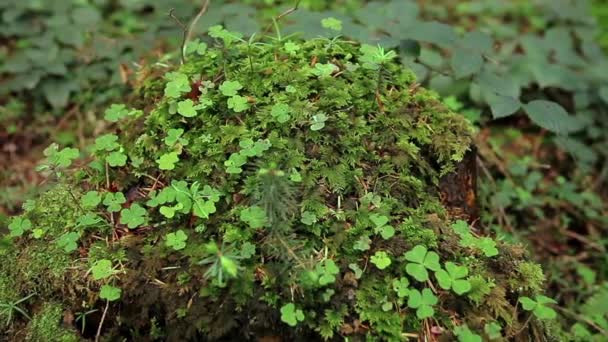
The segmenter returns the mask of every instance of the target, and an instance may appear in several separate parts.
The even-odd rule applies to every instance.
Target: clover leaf
[[[399,298],[403,298],[407,296],[408,296],[410,290],[409,287],[410,284],[408,279],[406,277],[402,277],[398,279],[394,279],[392,283],[393,287],[393,289],[397,294]]]
[[[162,155],[156,161],[159,167],[159,169],[164,170],[172,170],[175,168],[175,164],[179,161],[178,153],[176,152],[170,152]]]
[[[114,134],[105,134],[95,139],[94,150],[97,151],[105,151],[109,152],[117,149],[121,146],[118,142],[118,136]]]
[[[324,28],[327,28],[336,31],[341,31],[342,29],[342,21],[339,20],[333,17],[329,17],[321,20],[321,23]]]
[[[460,236],[459,244],[464,247],[472,247],[481,250],[483,254],[487,257],[492,257],[498,255],[498,250],[496,247],[496,242],[492,239],[488,237],[477,238],[471,233],[470,228],[467,222],[462,220],[459,220],[452,224],[452,228],[456,234]]]
[[[191,92],[191,87],[190,82],[187,75],[177,72],[171,72],[166,75],[167,79],[169,79],[165,87],[164,92],[166,96],[172,98],[176,99],[181,97],[183,93]]]
[[[313,70],[313,74],[321,78],[326,77],[330,77],[334,72],[338,70],[337,66],[331,63],[323,64],[325,63],[318,63],[314,65],[316,66]]]
[[[241,210],[240,215],[240,220],[247,223],[250,227],[255,229],[264,227],[267,223],[267,217],[266,213],[263,208],[256,206],[252,206]]]
[[[301,48],[302,47],[298,44],[291,41],[287,41],[284,45],[284,48],[287,53],[293,56],[295,56],[297,53]]]
[[[288,121],[289,121],[290,117],[289,113],[290,109],[289,104],[279,103],[277,104],[276,104],[272,107],[271,112],[272,117],[276,119],[278,123],[284,123]]]
[[[380,234],[385,240],[389,239],[394,236],[395,230],[392,226],[388,225],[389,219],[386,215],[371,214],[370,219],[375,227],[375,232]]]
[[[78,158],[80,154],[79,150],[75,148],[66,148],[59,150],[57,144],[53,143],[42,152],[47,158],[50,165],[61,168],[66,168],[70,166],[74,160]]]
[[[216,25],[210,27],[208,31],[209,36],[214,37],[212,38],[220,39],[224,42],[225,46],[229,46],[232,42],[242,40],[242,34],[236,32],[232,32],[227,30],[221,25]]]
[[[301,222],[306,225],[312,225],[317,222],[317,218],[316,216],[313,212],[305,211],[301,214]]]
[[[180,128],[178,129],[172,128],[167,131],[167,137],[165,137],[164,141],[167,146],[171,147],[178,143],[184,146],[188,145],[189,141],[187,139],[183,138],[182,139],[183,132],[184,134],[184,129]]]
[[[8,226],[8,228],[10,232],[10,236],[13,237],[19,237],[23,235],[25,231],[29,230],[32,228],[32,224],[30,220],[29,219],[25,219],[21,217],[16,217],[11,220],[11,222]]]
[[[483,341],[481,337],[473,332],[465,325],[466,326],[458,326],[454,328],[454,334],[458,337],[458,341],[461,342],[481,342]]]
[[[391,259],[389,255],[384,251],[377,251],[371,258],[370,260],[378,269],[383,270],[387,268],[387,267],[391,265]]]
[[[117,212],[121,210],[121,205],[125,203],[126,203],[126,199],[123,193],[122,192],[118,192],[114,193],[109,192],[108,194],[107,192],[104,198],[103,203],[107,208],[109,212]]]
[[[312,119],[313,119],[310,128],[312,131],[316,131],[320,130],[325,127],[325,122],[326,122],[328,118],[327,117],[324,113],[321,113],[314,115]]]
[[[365,251],[370,249],[371,240],[368,236],[364,235],[362,235],[354,244],[353,248],[360,251]]]
[[[471,284],[466,280],[462,279],[468,275],[468,269],[464,266],[458,266],[451,262],[445,262],[445,270],[441,269],[435,272],[435,276],[441,288],[446,290],[453,289],[456,294],[461,295],[467,292],[471,289]]]
[[[520,297],[518,302],[522,303],[522,307],[527,311],[532,311],[534,315],[538,318],[542,320],[550,320],[556,318],[557,314],[552,308],[545,304],[556,304],[556,301],[548,297],[541,295],[537,295],[534,300],[528,297]]]
[[[104,115],[104,119],[111,122],[116,122],[120,120],[129,115],[129,111],[124,104],[112,104],[109,108],[105,110]]]
[[[77,249],[77,242],[80,237],[80,234],[76,232],[68,232],[60,236],[56,242],[59,248],[62,248],[66,253],[70,253],[75,250]]]
[[[303,321],[305,317],[303,311],[299,309],[298,310],[292,302],[282,306],[280,310],[281,314],[281,320],[290,326],[295,327],[297,323]]]
[[[230,97],[232,97],[238,94],[238,91],[242,89],[244,87],[237,81],[225,81],[220,85],[219,89],[221,93],[225,96]]]
[[[327,259],[322,263],[316,264],[315,271],[318,276],[319,285],[324,286],[336,282],[336,276],[340,271],[338,267],[332,259]]]
[[[207,50],[208,45],[204,42],[201,42],[198,38],[188,42],[185,47],[185,54],[187,55],[192,54],[196,52],[200,56],[204,55]]]
[[[432,293],[430,289],[424,288],[421,293],[418,289],[411,289],[409,292],[409,297],[407,305],[411,308],[416,310],[416,314],[419,319],[423,319],[434,316],[434,310],[432,306],[436,305],[438,301],[437,297]]]
[[[105,160],[107,161],[109,166],[114,167],[121,167],[126,165],[127,157],[124,153],[117,151],[113,151],[115,152],[112,152],[107,156]]]
[[[498,339],[502,337],[502,336],[501,332],[502,328],[499,323],[495,322],[488,322],[490,323],[486,323],[484,327],[484,331],[490,340]]]
[[[100,260],[99,260],[92,266],[91,271],[92,276],[94,280],[99,280],[104,279],[109,277],[115,273],[115,271],[112,266],[112,262],[110,260],[106,259],[102,259]]]
[[[130,208],[126,208],[121,211],[120,222],[121,224],[125,224],[128,228],[133,229],[145,223],[147,218],[147,213],[146,209],[136,203],[130,206]]]
[[[248,99],[239,95],[235,95],[235,96],[229,98],[227,101],[228,108],[232,109],[236,112],[242,112],[248,109],[249,107]]]
[[[407,273],[412,276],[418,281],[424,282],[429,279],[427,269],[434,271],[438,271],[441,267],[439,263],[439,255],[432,251],[428,251],[426,247],[421,245],[417,245],[411,250],[404,254],[406,260],[411,261],[406,266]]]
[[[177,112],[181,115],[188,118],[197,116],[197,109],[194,103],[191,99],[187,99],[185,100],[179,101],[177,104]]]
[[[168,233],[166,236],[166,243],[165,241],[166,246],[170,247],[175,250],[180,250],[186,247],[186,241],[188,237],[183,230],[180,229],[173,233]]]
[[[109,285],[106,284],[101,287],[100,292],[100,298],[109,301],[113,301],[118,300],[121,296],[122,291],[120,288]]]
[[[101,195],[96,191],[88,191],[87,193],[80,198],[80,204],[83,208],[88,209],[94,208],[98,206],[101,202]]]

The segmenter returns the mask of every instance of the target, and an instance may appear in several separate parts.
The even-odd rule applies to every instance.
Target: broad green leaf
[[[115,272],[112,266],[112,262],[110,260],[106,259],[103,259],[99,260],[92,266],[91,271],[92,276],[94,280],[99,280],[107,278],[114,274]]]
[[[159,169],[164,170],[172,170],[175,168],[175,164],[179,161],[178,153],[176,152],[170,152],[165,154],[164,154],[158,159],[156,161],[159,167]]]
[[[10,236],[13,237],[19,237],[23,235],[25,231],[29,231],[32,227],[32,223],[29,219],[25,219],[21,217],[16,217],[11,220],[11,222],[8,226],[8,228],[10,232]]]
[[[280,308],[281,316],[281,320],[290,326],[295,327],[297,323],[304,320],[304,314],[302,310],[296,308],[293,303],[289,303],[285,305]]]
[[[168,233],[166,236],[166,243],[165,241],[166,246],[171,248],[175,250],[180,250],[186,247],[186,242],[188,238],[184,231],[180,229],[173,233]]]
[[[80,236],[81,235],[76,232],[68,232],[61,235],[56,242],[59,248],[62,248],[66,253],[70,253],[76,250],[78,245],[77,244],[78,238],[79,240]]]
[[[330,29],[334,31],[341,31],[343,27],[342,26],[342,21],[339,20],[333,17],[329,17],[321,20],[321,23],[324,28],[326,28]]]
[[[106,152],[112,151],[117,149],[121,146],[118,142],[118,136],[114,134],[105,134],[95,139],[95,143],[94,148],[97,151],[108,151]]]
[[[510,96],[506,96],[502,95],[493,94],[489,96],[488,103],[491,109],[494,120],[512,115],[520,109],[522,105],[519,100]]]
[[[228,108],[232,109],[236,112],[242,112],[248,109],[249,107],[248,99],[245,97],[239,95],[235,95],[235,96],[229,98],[227,101]]]
[[[101,287],[100,292],[100,298],[109,301],[116,301],[116,300],[120,299],[122,291],[120,288],[109,285],[106,284]]]
[[[181,115],[188,118],[197,116],[197,112],[194,103],[191,99],[188,99],[180,101],[177,104],[177,112]]]
[[[133,203],[130,208],[126,208],[121,211],[120,219],[120,223],[128,226],[128,228],[133,229],[138,227],[146,222],[147,216],[147,212],[145,208],[136,203]]]
[[[455,48],[453,52],[450,60],[452,69],[454,71],[454,75],[456,79],[465,78],[477,73],[481,70],[484,61],[482,55],[478,52],[459,48]]]
[[[112,151],[105,159],[106,161],[110,167],[122,167],[126,165],[127,157],[125,154],[119,151]]]
[[[278,103],[273,106],[271,110],[271,115],[280,123],[284,123],[288,121],[289,121],[290,117],[289,113],[290,109],[289,105],[282,103]]]
[[[555,133],[562,134],[568,134],[573,133],[583,128],[581,122],[574,117],[569,115],[558,103],[543,100],[536,100],[524,105],[524,109],[532,121],[541,127]]]
[[[458,38],[452,26],[447,25],[436,21],[432,21],[428,22],[422,22],[412,25],[409,31],[407,32],[408,38],[412,38],[416,40],[434,44],[444,48],[451,47],[456,42]]]
[[[225,81],[220,85],[219,89],[221,93],[225,96],[230,97],[237,95],[239,90],[243,88],[243,86],[237,81]]]
[[[384,251],[377,251],[371,258],[370,260],[378,269],[383,270],[387,268],[387,267],[391,265],[391,259],[389,255]]]

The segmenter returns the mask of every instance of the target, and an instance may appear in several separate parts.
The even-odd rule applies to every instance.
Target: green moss
[[[546,279],[541,266],[538,264],[530,262],[522,262],[517,265],[517,277],[510,280],[511,287],[515,289],[521,289],[527,291],[531,291],[535,293],[542,291],[544,283]]]
[[[54,303],[46,303],[41,309],[32,319],[25,330],[27,330],[26,341],[36,342],[41,341],[74,342],[82,341],[81,340],[72,329],[67,328],[63,326],[63,309],[61,305]]]

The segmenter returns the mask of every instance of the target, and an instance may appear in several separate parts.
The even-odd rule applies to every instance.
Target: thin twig
[[[267,34],[271,30],[274,25],[275,21],[277,23],[284,17],[298,10],[299,5],[301,0],[296,0],[295,5],[291,8],[288,9],[276,17],[274,19],[273,23],[269,24],[264,31],[263,34]]]
[[[106,305],[103,312],[99,325],[97,331],[95,339],[95,342],[98,342],[100,337],[103,324],[109,307],[109,301],[106,301]]]
[[[184,64],[185,60],[185,46],[186,38],[188,34],[188,29],[179,18],[176,17],[173,13],[175,9],[171,8],[169,12],[169,16],[179,25],[183,32],[182,38],[181,49],[181,64]]]
[[[200,10],[191,22],[188,28],[187,33],[184,44],[183,43],[182,50],[185,48],[185,44],[191,39],[193,33],[193,29],[196,24],[200,19],[207,11],[210,4],[210,0],[204,0],[204,2]]]

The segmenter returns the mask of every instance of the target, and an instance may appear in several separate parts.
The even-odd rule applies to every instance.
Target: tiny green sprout
[[[268,219],[266,213],[262,207],[256,206],[252,206],[241,210],[240,215],[240,220],[247,223],[250,227],[254,229],[261,228],[267,225]]]
[[[368,236],[364,235],[362,235],[354,244],[353,248],[356,250],[363,251],[369,250],[370,248],[371,240]]]
[[[105,279],[111,276],[117,272],[114,269],[110,260],[106,259],[102,259],[95,262],[91,268],[91,273],[94,280],[100,280]]]
[[[175,164],[179,161],[178,153],[176,152],[170,152],[162,155],[156,161],[159,167],[159,169],[164,170],[172,170],[175,168]]]
[[[323,27],[334,31],[338,31],[338,32],[342,30],[342,21],[339,20],[333,17],[329,17],[321,20],[321,23]]]
[[[189,142],[186,138],[182,138],[183,132],[184,134],[184,129],[181,128],[177,129],[172,128],[167,131],[167,137],[165,137],[164,141],[167,146],[172,147],[176,144],[178,143],[183,146],[187,146]]]
[[[122,207],[121,205],[125,203],[126,203],[126,199],[123,193],[121,192],[111,193],[113,192],[108,192],[105,196],[103,202],[104,205],[107,206],[107,210],[110,212],[116,212],[120,211]]]
[[[180,250],[186,247],[186,242],[188,238],[184,231],[180,229],[173,233],[168,233],[166,236],[166,243],[165,241],[166,246],[171,248],[174,250]]]
[[[119,151],[114,151],[109,154],[105,159],[110,167],[122,167],[126,165],[127,157],[125,154]]]
[[[43,153],[47,158],[48,163],[50,167],[55,168],[66,168],[70,166],[74,160],[78,158],[80,154],[79,150],[75,148],[66,148],[59,150],[58,146],[55,142],[46,148]],[[39,171],[46,169],[49,167],[38,168]]]
[[[421,293],[418,289],[411,289],[409,292],[409,298],[407,304],[409,308],[416,309],[416,314],[419,319],[425,319],[434,315],[434,311],[433,306],[438,303],[438,298],[434,295],[430,289],[424,288]]]
[[[29,320],[32,318],[27,314],[25,310],[20,307],[19,305],[35,295],[35,293],[33,293],[16,301],[12,302],[0,302],[0,313],[7,317],[5,325],[8,326],[10,325],[13,319],[14,312],[17,312]]]
[[[397,294],[399,298],[403,298],[407,296],[408,296],[410,290],[409,287],[410,284],[408,279],[406,277],[402,277],[398,279],[394,279],[392,283],[393,289]]]
[[[456,234],[460,236],[459,244],[464,247],[470,247],[475,248],[481,250],[483,254],[487,257],[492,257],[498,255],[498,250],[496,247],[496,242],[492,239],[488,237],[476,238],[471,232],[470,227],[467,222],[462,220],[459,220],[452,224],[452,228]]]
[[[97,151],[104,151],[109,152],[117,149],[121,146],[118,142],[118,136],[114,134],[105,134],[95,139],[94,150]]]
[[[102,199],[101,196],[98,191],[88,191],[87,193],[83,195],[80,199],[80,205],[85,209],[91,209],[96,207],[100,204]]]
[[[271,114],[273,118],[277,120],[277,122],[282,123],[289,121],[290,117],[289,113],[290,109],[289,104],[279,103],[273,106],[271,110]]]
[[[206,52],[208,47],[206,43],[201,41],[198,38],[188,42],[184,48],[185,50],[185,54],[188,55],[195,53],[201,56],[203,56]]]
[[[282,306],[280,310],[281,314],[281,320],[290,326],[295,327],[297,323],[303,321],[305,318],[303,311],[300,309],[296,309],[294,303],[289,303]]]
[[[411,261],[406,266],[406,272],[418,281],[423,282],[429,279],[428,272],[427,270],[438,271],[441,267],[439,263],[439,255],[432,251],[428,251],[426,247],[421,245],[417,245],[411,250],[404,254],[406,260]]]
[[[300,45],[291,41],[287,41],[284,45],[284,48],[287,53],[292,56],[296,56],[298,51],[301,49]]]
[[[169,81],[167,83],[165,87],[164,92],[167,97],[176,99],[181,97],[183,93],[191,92],[191,87],[190,82],[187,75],[177,72],[171,72],[166,75],[166,77]]]
[[[325,127],[325,123],[328,119],[325,113],[320,113],[313,116],[312,121],[310,128],[313,131],[318,131]]]
[[[63,249],[66,253],[70,253],[76,250],[78,246],[77,243],[78,239],[80,238],[80,234],[76,232],[68,232],[63,234],[58,238],[56,242],[58,247]]]
[[[10,236],[13,237],[19,237],[23,235],[24,233],[32,228],[32,223],[29,219],[25,219],[21,217],[16,217],[11,220],[11,222],[8,226],[8,228],[10,232]]]
[[[366,69],[375,70],[380,70],[381,66],[395,58],[398,55],[393,51],[385,52],[384,48],[380,46],[375,47],[370,45],[365,44],[361,46],[360,50],[362,53],[360,60],[362,62],[362,66]]]
[[[489,322],[485,324],[484,329],[485,334],[487,335],[490,340],[500,339],[502,337],[502,333],[501,332],[502,328],[499,323],[495,322]]]
[[[519,301],[522,305],[523,309],[527,311],[532,311],[534,315],[538,318],[542,320],[551,320],[557,317],[557,313],[550,307],[546,304],[556,304],[556,301],[548,297],[541,295],[537,295],[534,300],[528,297],[520,297]]]
[[[232,97],[238,94],[238,91],[242,89],[244,87],[237,81],[225,81],[221,84],[219,88],[220,92],[225,96],[230,97]]]
[[[145,208],[135,202],[130,208],[126,208],[121,211],[120,222],[121,224],[125,224],[128,228],[133,229],[138,227],[146,222],[147,218],[147,212]]]
[[[456,294],[461,295],[467,292],[471,289],[471,285],[468,281],[464,279],[468,274],[468,269],[464,266],[458,266],[451,262],[445,262],[445,270],[441,269],[435,272],[435,276],[441,288],[447,290],[452,289]]]
[[[294,168],[294,170],[293,168],[289,177],[289,179],[293,182],[298,183],[302,181],[302,177],[300,173]]]
[[[317,222],[317,218],[315,214],[313,212],[305,211],[301,214],[301,222],[306,225],[312,225]]]
[[[111,122],[116,122],[124,118],[129,115],[129,111],[124,104],[112,104],[109,108],[105,110],[104,115],[104,119]]]
[[[375,234],[376,233],[381,235],[383,239],[387,240],[394,236],[396,230],[390,225],[386,225],[389,221],[388,217],[384,215],[373,214],[370,215],[370,219],[374,225]]]
[[[205,245],[204,248],[205,252],[211,255],[198,262],[199,265],[211,265],[203,275],[208,278],[211,277],[216,279],[219,286],[224,286],[224,275],[226,274],[230,277],[235,278],[237,275],[239,267],[237,261],[241,256],[234,252],[229,248],[223,249],[225,248],[220,249],[215,242],[212,241]]]
[[[323,286],[334,283],[336,280],[336,276],[340,271],[338,267],[332,259],[327,259],[322,263],[320,263],[315,266],[315,272],[318,276],[319,285]]]
[[[101,287],[100,292],[100,298],[109,301],[114,301],[118,300],[121,296],[122,291],[120,288],[109,285],[106,284]]]
[[[249,107],[248,99],[245,97],[238,95],[237,95],[230,97],[227,101],[228,108],[229,108],[237,112],[242,112],[248,109]]]
[[[465,325],[466,326],[458,326],[454,328],[454,334],[458,337],[458,341],[461,342],[482,342],[482,338],[478,335],[473,332]]]
[[[329,77],[335,72],[339,70],[339,68],[335,65],[331,63],[323,64],[325,63],[317,63],[316,65],[315,63],[315,67],[313,70],[313,74],[321,78],[324,78]]]
[[[242,34],[236,32],[232,32],[227,30],[221,25],[216,25],[209,28],[208,33],[212,38],[219,39],[223,41],[226,47],[230,46],[232,42],[238,41],[242,41]]]
[[[387,268],[387,267],[391,265],[391,259],[387,252],[383,251],[377,251],[371,258],[370,260],[378,269],[383,270]]]

